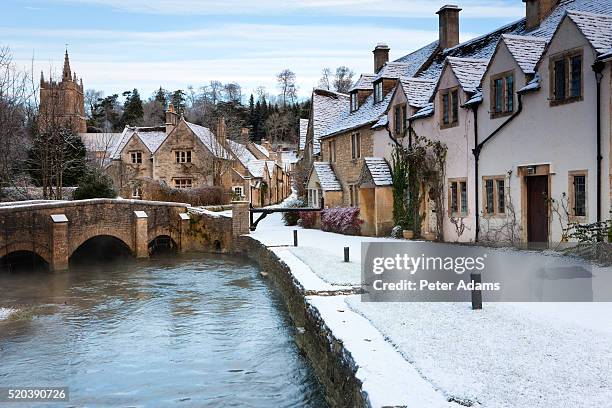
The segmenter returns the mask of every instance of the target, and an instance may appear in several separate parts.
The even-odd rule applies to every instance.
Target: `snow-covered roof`
[[[305,147],[306,139],[308,127],[308,119],[300,119],[299,124],[299,151],[303,151]]]
[[[296,152],[294,151],[284,151],[282,152],[281,153],[281,160],[283,164],[285,171],[288,170],[290,165],[296,163],[299,159]]]
[[[97,152],[106,150],[108,152],[114,152],[114,151],[121,140],[123,133],[110,133],[105,132],[101,133],[80,133],[79,135],[87,151]]]
[[[215,136],[208,128],[188,122],[185,122],[187,125],[209,151],[219,158],[226,159],[230,159],[230,155],[224,147],[220,144]]]
[[[438,49],[439,42],[437,40],[419,49],[396,60],[393,62],[399,62],[403,63],[408,64],[407,71],[404,75],[408,77],[416,76],[419,71],[423,66],[431,57]]]
[[[233,154],[240,162],[244,167],[248,168],[248,164],[250,161],[257,160],[255,156],[249,151],[245,145],[239,143],[229,139],[227,141],[230,149]]]
[[[470,99],[466,101],[463,105],[465,107],[482,103],[483,99],[483,96],[482,91],[477,91]]]
[[[612,0],[560,0],[557,6],[540,24],[536,29],[528,31],[525,26],[525,18],[501,27],[494,31],[462,43],[452,48],[447,49],[435,55],[430,64],[418,73],[418,77],[437,79],[442,71],[443,65],[447,57],[471,58],[476,59],[489,59],[493,54],[497,44],[503,34],[520,35],[527,35],[550,40],[560,22],[568,10],[598,14],[612,14]],[[607,25],[601,21],[593,21],[589,23],[585,20],[586,25],[593,27],[593,35],[598,30]]]
[[[359,78],[355,83],[350,89],[349,92],[355,91],[358,90],[372,90],[373,88],[373,81],[375,77],[375,75],[371,74],[361,74]]]
[[[365,157],[364,160],[365,165],[371,176],[372,180],[376,186],[387,186],[392,185],[392,179],[391,170],[388,164],[384,158],[378,157]]]
[[[428,117],[434,114],[434,104],[432,103],[428,103],[428,104],[418,111],[408,119],[413,120]]]
[[[330,163],[328,162],[313,162],[313,171],[316,175],[319,181],[320,186],[323,191],[341,191],[342,189],[341,185],[336,176]]]
[[[526,74],[531,74],[535,72],[535,68],[545,48],[547,43],[546,39],[532,36],[521,36],[506,34],[502,35],[502,40],[521,69]]]
[[[428,104],[431,96],[435,88],[435,81],[424,79],[400,77],[400,81],[409,105],[416,108],[421,108]]]
[[[477,89],[486,70],[488,63],[488,59],[476,59],[464,58],[448,57],[447,62],[452,70],[464,91],[470,93],[476,92]]]
[[[373,82],[375,82],[382,78],[391,79],[396,79],[402,76],[410,76],[410,64],[406,63],[393,61],[394,62],[386,62],[376,75]]]
[[[386,115],[382,115],[378,120],[371,128],[374,129],[385,127],[388,123],[388,116]]]
[[[253,143],[253,146],[264,155],[264,156],[269,158],[270,157],[270,153],[263,145],[255,143]]]
[[[313,153],[317,155],[320,151],[320,138],[325,134],[329,133],[329,129],[337,124],[340,119],[348,114],[349,110],[349,95],[326,90],[314,89],[312,98],[313,125]]]
[[[526,93],[532,91],[538,90],[540,87],[540,76],[538,72],[534,77],[527,85],[522,88],[518,90],[518,93]]]
[[[612,16],[604,14],[597,14],[589,12],[584,12],[572,10],[568,10],[567,15],[578,27],[594,48],[599,54],[605,54],[612,46]]]
[[[374,95],[370,95],[362,105],[355,111],[351,112],[346,115],[323,135],[324,138],[338,133],[343,132],[376,122],[379,120],[381,115],[385,114],[389,103],[394,92],[389,92],[381,102],[374,103]]]
[[[166,138],[165,127],[126,127],[122,133],[118,143],[111,156],[112,159],[119,159],[123,150],[129,141],[133,136],[137,136],[143,143],[151,153],[156,151]]]
[[[266,166],[268,170],[269,176],[270,177],[274,176],[273,175],[274,169],[276,165],[277,165],[275,161],[266,160]]]
[[[167,135],[164,127],[159,127],[157,128],[137,128],[135,132],[138,136],[151,152],[155,152],[163,142]]]
[[[252,175],[257,178],[263,178],[264,176],[264,170],[266,167],[266,161],[264,160],[253,160],[248,163],[247,168]]]

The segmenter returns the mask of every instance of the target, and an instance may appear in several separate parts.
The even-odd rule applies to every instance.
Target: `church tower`
[[[59,125],[68,126],[75,132],[80,133],[86,133],[87,129],[84,111],[84,91],[82,79],[78,80],[76,73],[72,73],[69,58],[68,52],[66,49],[62,74],[61,82],[54,81],[52,77],[46,82],[41,71],[40,92],[39,123],[39,129],[44,130],[50,127]]]

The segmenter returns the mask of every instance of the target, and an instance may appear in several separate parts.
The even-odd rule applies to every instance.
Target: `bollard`
[[[293,230],[293,246],[297,247],[298,245],[298,232],[297,230]]]
[[[482,294],[481,290],[474,288],[471,292],[472,310],[478,310],[482,309]],[[471,281],[476,287],[476,285],[480,286],[481,280],[481,274],[477,273],[470,274]]]
[[[349,247],[344,247],[344,262],[349,262]]]

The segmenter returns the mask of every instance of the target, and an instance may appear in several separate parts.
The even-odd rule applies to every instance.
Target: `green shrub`
[[[90,172],[80,180],[77,188],[73,194],[73,200],[79,200],[95,198],[114,198],[118,195],[114,189],[112,180],[107,175],[95,172]]]

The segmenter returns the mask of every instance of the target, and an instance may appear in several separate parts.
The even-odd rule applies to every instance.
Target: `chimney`
[[[459,13],[461,10],[457,5],[444,5],[437,13],[439,16],[439,48],[444,49],[451,48],[459,44]]]
[[[241,128],[241,140],[242,144],[247,145],[249,141],[249,129],[245,127]]]
[[[374,57],[374,72],[377,74],[389,59],[389,52],[390,48],[385,43],[378,43],[373,51]]]
[[[526,29],[529,31],[539,27],[540,23],[554,10],[558,3],[558,0],[523,0],[526,4]]]
[[[179,116],[175,111],[174,107],[172,103],[170,103],[168,109],[165,113],[166,121],[165,125],[166,127],[166,134],[169,134],[174,128],[178,123],[179,120]]]
[[[227,139],[226,130],[226,125],[224,117],[219,117],[216,132],[216,137],[219,144],[224,145],[226,144],[226,137]]]

